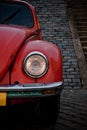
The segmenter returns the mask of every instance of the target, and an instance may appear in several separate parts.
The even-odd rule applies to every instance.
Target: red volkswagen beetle
[[[43,40],[38,19],[33,6],[28,3],[24,1],[20,1],[14,0],[15,1],[4,2],[0,2],[0,110],[12,106],[17,106],[21,104],[26,105],[24,104],[28,104],[31,102],[36,102],[36,104],[39,104],[39,110],[40,114],[45,120],[54,121],[57,119],[57,115],[59,111],[60,102],[60,98],[62,87],[62,57],[60,49],[55,45],[52,43]]]

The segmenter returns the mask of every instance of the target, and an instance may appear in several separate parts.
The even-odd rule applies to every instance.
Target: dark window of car
[[[11,24],[16,25],[27,26],[31,28],[32,26],[33,28],[34,22],[32,12],[30,8],[24,4],[23,3],[19,4],[21,3],[12,3],[14,4],[10,3],[6,3],[2,2],[0,4],[0,24]]]

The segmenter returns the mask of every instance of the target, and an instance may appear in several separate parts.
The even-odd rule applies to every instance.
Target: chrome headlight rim
[[[48,70],[49,64],[47,57],[41,52],[37,51],[32,51],[34,52],[31,52],[24,58],[23,63],[23,69],[25,73],[29,76],[33,78],[39,78],[46,74]],[[37,55],[42,57],[44,59],[46,66],[44,71],[42,71],[44,72],[38,75],[35,75],[28,72],[30,71],[27,71],[26,66],[25,68],[27,60],[32,56],[34,55]]]

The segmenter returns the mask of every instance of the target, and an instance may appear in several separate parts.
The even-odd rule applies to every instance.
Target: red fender
[[[11,74],[11,82],[13,85],[16,81],[20,84],[32,83],[36,82],[41,83],[48,83],[62,81],[62,58],[60,49],[55,45],[52,43],[44,41],[38,40],[34,41],[32,41],[25,43],[25,44],[18,55],[15,61]],[[41,52],[46,56],[49,62],[49,68],[46,74],[40,78],[39,78],[36,80],[32,78],[25,74],[25,72],[23,70],[23,61],[26,56],[31,52],[33,51],[36,51]]]

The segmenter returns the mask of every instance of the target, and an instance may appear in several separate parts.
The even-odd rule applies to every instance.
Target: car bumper
[[[41,83],[37,84],[39,83],[33,84],[29,84],[15,85],[1,86],[0,87],[0,93],[6,93],[8,99],[9,98],[27,98],[42,97],[51,96],[55,95],[59,95],[61,93],[62,87],[62,81],[58,82],[57,82],[46,84],[39,84]]]

